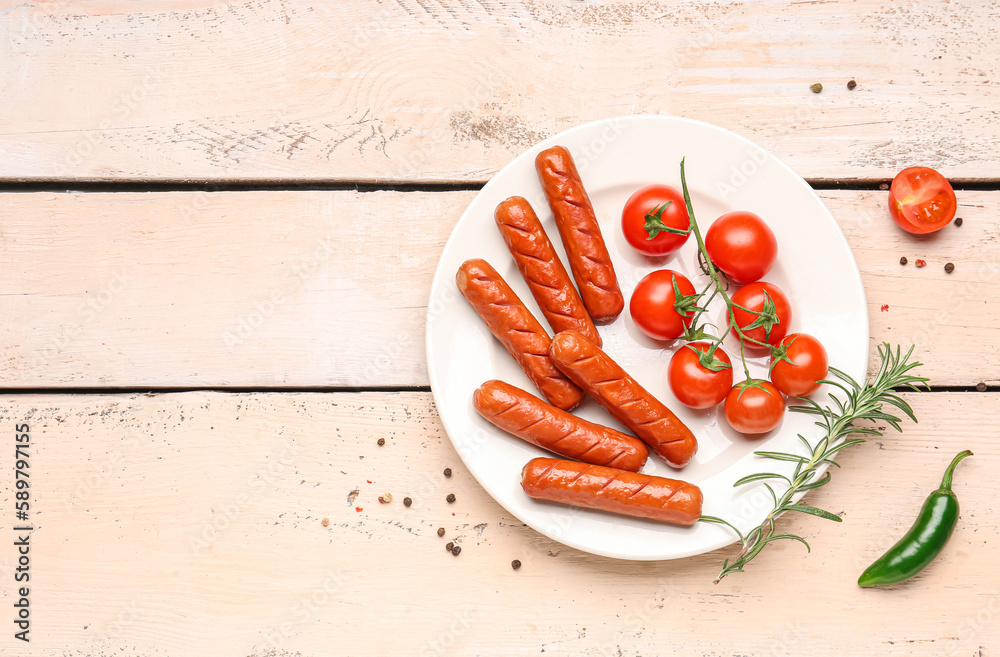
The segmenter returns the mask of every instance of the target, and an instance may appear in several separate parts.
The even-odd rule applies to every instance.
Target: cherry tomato
[[[674,307],[676,301],[673,281],[676,280],[677,286],[683,296],[693,295],[696,291],[689,280],[680,273],[670,270],[657,270],[644,277],[637,285],[630,300],[630,313],[637,326],[647,335],[655,339],[668,340],[675,339],[683,334],[686,326],[690,326],[695,310],[685,312],[683,318]]]
[[[724,414],[727,421],[733,429],[744,434],[761,434],[770,431],[779,425],[784,413],[784,402],[780,392],[768,381],[754,380],[758,387],[749,386],[744,383],[738,384],[731,389],[726,398],[724,406]]]
[[[826,378],[828,371],[828,358],[825,348],[817,339],[810,335],[802,333],[789,334],[778,346],[785,349],[785,355],[791,362],[781,359],[776,359],[772,356],[772,366],[770,378],[774,385],[783,393],[790,396],[805,396],[815,391],[820,385],[819,381]]]
[[[766,282],[756,282],[745,285],[734,293],[731,298],[734,303],[754,311],[764,311],[765,302],[770,298],[770,315],[767,319],[773,323],[769,326],[763,325],[748,329],[744,329],[758,320],[758,316],[737,308],[732,309],[736,323],[749,339],[773,345],[778,344],[787,334],[792,317],[791,305],[787,297],[776,285]],[[750,349],[761,349],[761,346],[748,340],[745,344]],[[732,330],[733,335],[737,337],[736,331]]]
[[[935,170],[927,167],[912,167],[900,171],[892,181],[889,196],[889,208],[892,218],[901,228],[910,233],[923,234],[934,232],[948,224],[955,217],[957,206],[956,197],[952,187],[946,178]]]
[[[727,396],[733,383],[733,371],[729,356],[719,347],[714,353],[714,359],[726,365],[715,371],[700,363],[701,354],[707,353],[712,344],[705,342],[692,342],[678,349],[672,357],[668,366],[668,383],[677,400],[689,407],[699,409],[709,408],[718,404]]]
[[[737,211],[722,215],[710,226],[705,237],[706,250],[711,260],[732,281],[739,284],[755,282],[768,273],[775,263],[777,255],[777,241],[772,231],[759,216],[751,212]]]
[[[680,235],[657,229],[651,225],[657,219],[665,226],[681,230],[688,230],[690,224],[683,195],[675,188],[665,185],[650,185],[635,192],[625,204],[622,215],[622,227],[624,235],[629,244],[641,253],[653,256],[669,255],[681,247],[688,240],[689,234]]]

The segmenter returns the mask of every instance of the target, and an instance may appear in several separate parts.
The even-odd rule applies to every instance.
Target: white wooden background
[[[973,391],[977,383],[1000,384],[998,321],[1000,173],[996,119],[1000,70],[996,1],[500,2],[493,0],[342,0],[338,2],[172,0],[0,1],[0,415],[11,442],[15,424],[29,422],[33,435],[32,643],[13,640],[12,460],[0,465],[0,628],[0,655],[57,656],[277,657],[374,654],[745,655],[993,655],[1000,639],[1000,576],[993,567],[1000,542],[996,503],[998,393]],[[833,484],[810,495],[816,504],[845,514],[841,525],[801,516],[781,521],[814,544],[812,555],[796,544],[771,547],[744,574],[711,584],[726,551],[665,563],[630,563],[594,557],[547,540],[507,515],[468,475],[443,432],[428,391],[422,332],[431,275],[447,235],[478,186],[526,146],[583,121],[631,113],[677,114],[716,123],[761,143],[812,182],[847,235],[865,279],[873,342],[915,343],[935,392],[908,394],[921,423],[845,453]],[[911,583],[865,592],[854,585],[858,572],[905,529],[951,455],[966,447],[976,452],[955,477],[963,518],[944,556]],[[958,183],[962,225],[923,239],[902,234],[888,219],[880,183],[913,164],[933,165]],[[443,551],[448,539],[464,547],[458,558]]]

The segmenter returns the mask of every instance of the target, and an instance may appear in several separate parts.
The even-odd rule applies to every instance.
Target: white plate
[[[472,392],[486,380],[498,378],[538,394],[522,372],[455,288],[455,272],[465,259],[480,257],[491,263],[540,320],[541,315],[493,222],[495,206],[513,194],[528,198],[565,263],[561,242],[534,170],[534,158],[540,150],[558,144],[570,149],[598,216],[626,301],[643,275],[666,266],[684,273],[699,289],[704,278],[696,264],[693,237],[674,257],[652,260],[635,252],[623,239],[619,217],[626,199],[644,184],[663,183],[680,188],[679,162],[684,156],[695,215],[703,232],[723,212],[746,209],[762,216],[772,228],[778,240],[778,262],[765,279],[783,288],[793,304],[792,330],[808,332],[825,344],[831,363],[860,381],[866,373],[869,344],[867,307],[859,272],[846,239],[823,203],[803,179],[752,142],[719,127],[689,119],[655,116],[632,116],[595,122],[568,130],[533,147],[504,167],[478,194],[461,217],[445,247],[433,281],[427,320],[428,371],[436,405],[451,441],[474,477],[504,508],[537,531],[564,544],[599,555],[636,560],[661,560],[696,555],[731,544],[735,539],[730,529],[701,522],[688,528],[532,500],[520,489],[520,470],[531,457],[552,455],[494,428],[477,414],[471,402]],[[700,444],[690,465],[676,472],[652,454],[643,472],[687,480],[702,487],[705,514],[723,517],[746,531],[763,520],[773,503],[760,483],[733,489],[736,479],[764,469],[790,474],[793,465],[755,456],[754,449],[802,452],[796,433],[815,440],[819,431],[810,415],[787,413],[781,426],[762,440],[750,441],[730,429],[715,409],[695,412],[676,402],[665,380],[666,365],[679,343],[658,343],[643,336],[632,322],[627,308],[613,324],[599,327],[606,351],[651,392],[667,404],[694,432]],[[596,402],[588,400],[575,412],[593,421],[621,428]],[[751,360],[753,376],[766,374],[765,358]],[[707,315],[720,325],[722,309],[714,304]],[[724,347],[736,363],[738,349],[730,338]]]

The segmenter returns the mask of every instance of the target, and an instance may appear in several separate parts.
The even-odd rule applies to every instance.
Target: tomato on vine
[[[762,218],[751,212],[738,211],[725,214],[716,219],[709,228],[704,239],[706,252],[713,263],[734,283],[745,284],[757,281],[769,272],[777,259],[777,242],[774,234]]]
[[[951,222],[956,213],[957,207],[956,195],[951,185],[945,177],[934,169],[926,167],[910,167],[899,172],[892,181],[889,196],[889,210],[894,221],[905,231],[916,234],[924,234],[934,232]]]
[[[732,295],[731,299],[733,306],[727,315],[740,329],[747,339],[744,346],[754,349],[763,349],[767,345],[776,345],[787,335],[792,316],[791,305],[786,295],[776,285],[766,282],[756,282],[745,285]],[[731,332],[737,339],[741,338],[734,327]]]
[[[700,309],[697,305],[698,296],[691,282],[683,275],[678,272],[664,269],[652,272],[639,281],[633,293],[629,305],[630,313],[637,326],[649,337],[661,340],[670,340],[680,337],[690,325],[696,311]]]
[[[668,382],[673,393],[680,402],[691,408],[704,409],[717,405],[726,397],[733,383],[733,372],[732,363],[728,355],[715,344],[704,342],[693,342],[685,345],[674,353],[668,365]]]
[[[804,333],[793,333],[784,338],[772,354],[770,376],[772,383],[784,394],[790,396],[805,396],[819,388],[820,382],[826,378],[828,371],[828,357],[825,348],[815,337]]]
[[[683,197],[679,191],[667,185],[649,185],[638,190],[629,198],[624,207],[622,215],[622,227],[625,238],[631,246],[641,253],[652,256],[662,256],[672,254],[688,240],[690,224]]]
[[[781,423],[785,407],[782,395],[770,382],[757,379],[753,379],[736,384],[727,395],[724,406],[724,415],[731,427],[740,433],[752,435],[765,433],[774,429]]]

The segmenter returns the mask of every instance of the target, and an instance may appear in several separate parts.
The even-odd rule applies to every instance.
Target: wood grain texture
[[[427,386],[424,331],[431,277],[448,234],[475,193],[363,192],[319,192],[0,194],[0,318],[1,385],[8,387],[207,386]],[[1000,382],[1000,346],[995,341],[1000,283],[1000,192],[960,192],[962,227],[951,226],[930,237],[915,238],[897,229],[887,215],[884,192],[824,191],[821,196],[845,231],[861,269],[868,299],[872,342],[916,343],[924,374],[936,385],[974,385],[981,381]],[[953,274],[943,272],[946,261],[956,264]],[[918,257],[929,263],[923,269],[913,266]],[[900,267],[899,256],[906,256],[911,264]]]
[[[635,563],[591,556],[551,541],[513,519],[470,478],[446,437],[427,393],[230,394],[200,392],[146,396],[25,395],[0,398],[0,416],[12,435],[15,423],[29,422],[32,436],[31,643],[23,646],[6,631],[0,639],[0,653],[34,657],[59,656],[254,657],[344,655],[628,655],[909,655],[993,655],[999,638],[1000,574],[988,565],[999,547],[1000,525],[993,509],[1000,456],[993,429],[981,420],[1000,411],[997,394],[939,393],[908,394],[921,423],[844,453],[833,484],[810,494],[809,501],[845,516],[841,525],[797,514],[784,517],[781,526],[804,535],[813,545],[812,555],[793,543],[772,546],[743,574],[712,584],[726,550],[680,561]],[[888,590],[861,590],[854,584],[861,570],[904,531],[954,453],[965,447],[977,454],[962,465],[954,484],[964,510],[955,535],[941,557],[914,581]],[[6,539],[0,551],[0,573],[10,579],[15,550]],[[11,471],[5,468],[0,499],[11,510]],[[10,513],[0,514],[0,533],[11,538]],[[443,550],[447,540],[463,546],[458,558]],[[12,590],[3,586],[0,601],[10,610]],[[388,505],[376,499],[387,492],[394,497]]]
[[[244,193],[84,194],[9,194],[0,201],[0,256],[9,268],[0,285],[0,307],[4,319],[1,339],[12,386],[297,386],[426,384],[422,331],[434,261],[467,195],[333,192]]]
[[[161,0],[28,3],[14,0],[0,6],[0,83],[5,101],[0,116],[0,180],[147,180],[484,181],[520,151],[546,137],[588,120],[640,113],[680,115],[714,123],[753,139],[809,178],[889,178],[906,165],[933,165],[954,179],[1000,179],[996,119],[1000,66],[995,0],[928,1],[828,0],[817,2],[607,2],[459,0],[351,0],[317,4],[290,0]],[[825,85],[821,95],[809,91],[815,81]]]

